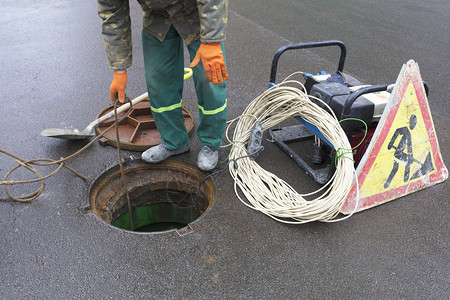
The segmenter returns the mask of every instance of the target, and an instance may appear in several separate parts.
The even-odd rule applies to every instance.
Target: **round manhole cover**
[[[131,219],[129,211],[128,203],[119,166],[112,167],[97,178],[90,187],[89,196],[90,210],[104,222],[119,229],[143,233],[165,232],[171,230],[176,230],[180,233],[187,232],[191,230],[189,225],[203,216],[212,206],[215,195],[215,187],[212,179],[207,179],[199,186],[205,177],[194,165],[172,159],[166,161],[160,164],[148,164],[139,159],[131,159],[124,162],[124,170],[131,207]]]
[[[120,147],[123,149],[135,151],[142,151],[146,150],[150,147],[161,143],[161,137],[159,132],[156,127],[154,119],[151,110],[149,100],[145,100],[133,106],[132,110],[128,116],[118,124],[120,143]],[[114,117],[106,120],[95,129],[97,133],[103,133],[104,135],[100,141],[101,145],[111,145],[116,147],[117,143],[116,131],[114,130],[105,131],[116,121]],[[183,106],[182,109],[182,113],[186,129],[189,135],[194,127],[194,119],[189,110]],[[110,112],[115,108],[109,106],[100,113],[99,118],[104,115]],[[119,119],[126,113],[117,114]]]

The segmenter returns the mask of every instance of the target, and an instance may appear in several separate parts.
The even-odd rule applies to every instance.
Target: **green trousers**
[[[184,80],[184,58],[183,41],[172,25],[163,43],[142,30],[142,37],[146,83],[153,115],[157,128],[161,135],[161,139],[166,147],[171,150],[182,148],[189,144],[189,138],[184,123],[184,118],[182,114],[182,95]],[[193,69],[193,77],[198,100],[199,118],[197,129],[197,135],[202,146],[209,146],[214,149],[218,149],[221,145],[226,126],[227,110],[226,87],[225,80],[220,86],[207,81],[203,66],[201,62]],[[187,47],[192,62],[200,45],[200,41],[196,41]],[[222,51],[224,51],[222,42]]]

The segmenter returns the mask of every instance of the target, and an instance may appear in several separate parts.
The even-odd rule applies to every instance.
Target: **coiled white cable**
[[[289,79],[292,75],[275,87],[265,91],[251,102],[241,116],[231,122],[237,121],[232,141],[227,137],[232,145],[230,160],[240,159],[238,164],[229,163],[229,171],[234,180],[234,186],[235,192],[240,201],[250,208],[257,210],[280,222],[292,224],[300,224],[314,221],[331,222],[339,221],[350,217],[353,212],[345,217],[336,219],[356,176],[352,155],[351,147],[347,137],[331,109],[327,112],[312,101],[320,101],[326,106],[324,102],[307,94],[302,83]],[[308,194],[299,194],[288,184],[283,180],[259,166],[252,157],[247,157],[246,145],[249,139],[251,130],[256,122],[260,122],[264,131],[277,125],[283,121],[298,116],[300,116],[308,122],[316,126],[320,131],[333,145],[336,151],[336,170],[330,181],[320,189]],[[303,197],[313,196],[322,193],[313,200],[307,200]],[[242,198],[237,188],[239,187],[246,200]]]

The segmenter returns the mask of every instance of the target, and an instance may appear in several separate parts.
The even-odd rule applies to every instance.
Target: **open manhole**
[[[124,162],[124,172],[130,200],[133,224],[132,230],[127,199],[119,166],[112,167],[98,177],[90,187],[89,196],[90,210],[104,222],[119,229],[143,233],[164,232],[177,229],[180,234],[191,232],[190,224],[201,218],[212,206],[215,195],[215,187],[213,182],[210,178],[201,183],[205,177],[194,165],[176,160],[170,159],[160,164],[148,164],[139,159],[129,159]]]

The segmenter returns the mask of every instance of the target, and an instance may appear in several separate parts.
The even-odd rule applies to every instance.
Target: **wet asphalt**
[[[281,224],[243,205],[235,196],[231,176],[226,171],[214,178],[217,194],[214,206],[203,218],[193,224],[193,232],[182,237],[175,232],[160,234],[138,235],[111,228],[92,215],[84,213],[89,185],[65,169],[46,181],[45,190],[38,199],[26,204],[9,201],[0,201],[0,299],[128,298],[149,299],[390,299],[448,299],[450,293],[448,244],[449,236],[448,210],[450,187],[448,181],[357,214],[345,221],[333,224],[313,223],[297,226]],[[276,50],[285,44],[333,39],[342,40],[347,46],[348,52],[345,70],[365,83],[377,84],[395,82],[402,65],[412,58],[420,65],[422,78],[430,85],[429,102],[444,164],[450,162],[448,132],[450,128],[448,69],[450,58],[449,26],[450,12],[445,1],[397,1],[388,5],[383,1],[342,0],[332,1],[257,1],[232,0],[230,6],[227,45],[229,119],[239,116],[251,100],[267,88],[272,57]],[[108,89],[113,74],[108,68],[100,32],[100,22],[94,1],[7,1],[2,2],[0,13],[0,81],[2,85],[0,148],[25,159],[65,157],[86,145],[85,141],[72,142],[40,137],[40,130],[55,127],[72,127],[83,129],[109,104]],[[300,190],[315,190],[318,186],[277,147],[265,141],[265,151],[257,158],[262,166],[287,180]],[[291,52],[280,62],[278,78],[282,79],[293,71],[317,72],[336,69],[337,56],[334,50]],[[97,143],[69,162],[71,166],[92,180],[109,167],[117,164],[117,151],[112,147],[103,147]],[[128,95],[134,97],[145,92],[140,42],[141,14],[137,2],[132,1],[134,60],[129,72]],[[183,97],[185,105],[198,120],[193,83],[187,80]],[[191,152],[179,158],[194,164],[200,146],[195,134],[191,136]],[[15,165],[12,159],[0,154],[0,173],[2,177]],[[17,196],[32,192],[37,185],[12,187],[8,190]],[[32,177],[25,170],[16,176]],[[124,156],[140,154],[132,151],[124,151]],[[223,150],[220,155],[224,160],[228,154]],[[1,188],[0,197],[7,197]]]

